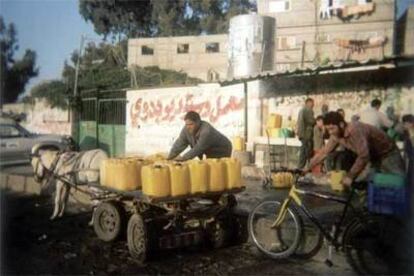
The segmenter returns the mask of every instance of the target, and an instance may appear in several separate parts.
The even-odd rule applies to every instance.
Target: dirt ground
[[[50,197],[42,196],[30,196],[2,191],[1,196],[2,230],[1,275],[19,274],[110,275],[130,274],[171,275],[262,275],[266,274],[279,275],[355,275],[340,253],[334,257],[334,267],[328,267],[323,262],[325,249],[315,258],[307,261],[292,259],[281,261],[270,260],[258,254],[250,243],[246,243],[220,249],[211,249],[201,245],[188,248],[161,251],[154,254],[145,265],[139,265],[130,257],[125,240],[109,243],[99,240],[93,230],[88,224],[91,214],[90,210],[84,206],[70,204],[69,212],[62,218],[53,222],[48,219],[52,212],[52,201]]]

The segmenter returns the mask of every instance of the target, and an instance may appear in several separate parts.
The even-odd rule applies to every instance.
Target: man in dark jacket
[[[185,125],[178,138],[174,143],[168,157],[169,160],[174,159],[180,161],[184,161],[198,157],[202,159],[204,153],[207,158],[214,158],[231,157],[232,147],[230,140],[208,123],[201,120],[200,116],[197,112],[191,111],[184,116]],[[187,148],[188,145],[192,148],[182,156],[177,156]]]
[[[304,168],[307,162],[311,158],[313,151],[313,130],[315,123],[314,113],[313,111],[314,103],[313,99],[309,98],[305,100],[305,106],[300,110],[297,123],[297,135],[302,144],[300,148],[298,168]]]

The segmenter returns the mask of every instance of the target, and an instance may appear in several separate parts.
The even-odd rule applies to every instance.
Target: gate
[[[125,141],[126,105],[126,92],[122,90],[114,91],[107,91],[93,90],[81,94],[81,106],[78,136],[80,150],[86,150],[100,148],[106,151],[111,157],[116,156],[123,155],[125,151]]]

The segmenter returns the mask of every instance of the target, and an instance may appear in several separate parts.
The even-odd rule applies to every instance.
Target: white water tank
[[[276,35],[275,28],[276,23],[275,18],[271,17],[254,14],[250,14],[246,15],[241,15],[234,17],[230,20],[229,35],[229,44],[228,51],[229,65],[228,78],[236,78],[256,75],[264,71],[269,71],[273,70],[274,58],[274,43]]]

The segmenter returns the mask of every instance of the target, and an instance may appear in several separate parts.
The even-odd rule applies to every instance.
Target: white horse
[[[52,216],[49,218],[52,220],[63,215],[69,195],[70,186],[68,182],[75,185],[84,184],[95,182],[99,182],[99,171],[102,161],[108,158],[107,154],[102,150],[98,149],[81,152],[61,152],[42,149],[40,144],[32,149],[32,158],[31,163],[33,167],[35,180],[44,184],[50,184],[55,180],[56,188],[56,192],[54,202],[54,208]]]

